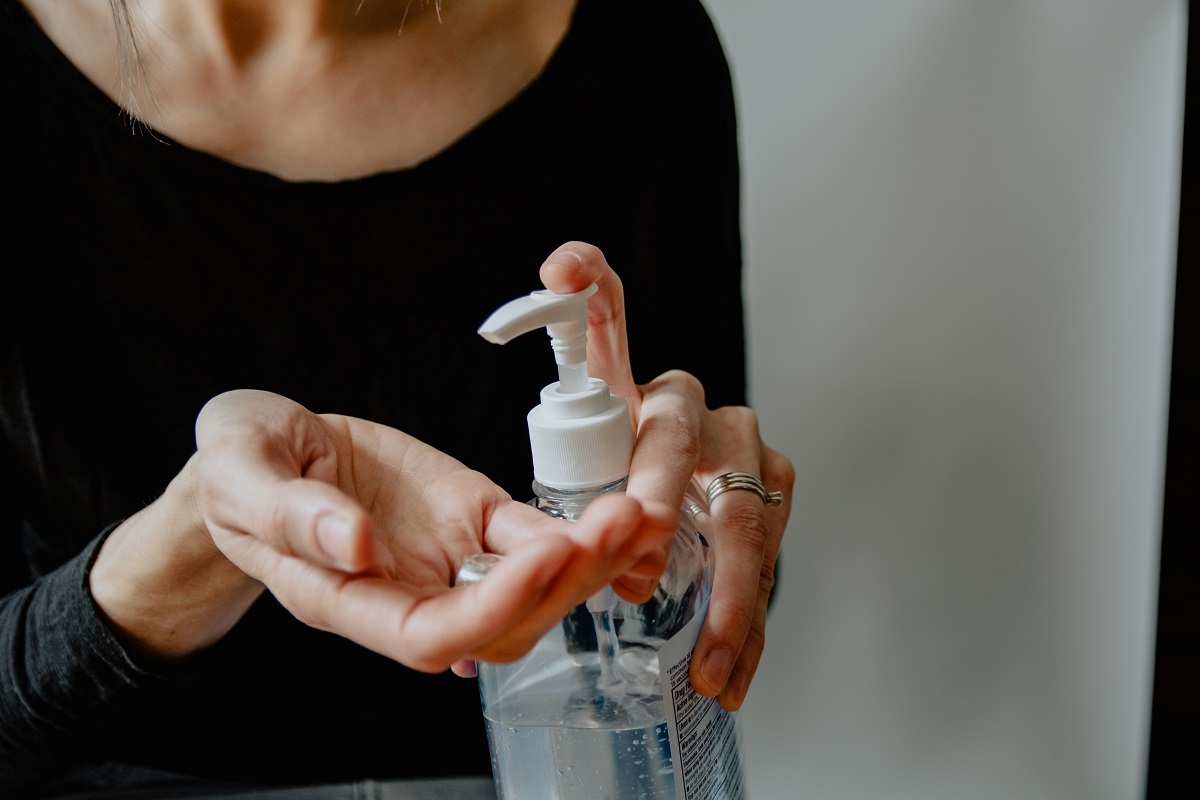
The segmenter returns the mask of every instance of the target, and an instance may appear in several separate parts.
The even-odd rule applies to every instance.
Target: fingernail
[[[349,561],[345,554],[350,536],[350,530],[344,519],[337,513],[326,513],[319,517],[316,524],[316,540],[323,554],[339,569],[345,571],[354,571],[355,567]]]
[[[732,655],[730,649],[723,647],[718,647],[712,651],[705,657],[701,670],[701,676],[715,691],[720,692],[724,686],[732,665]]]
[[[749,676],[740,673],[732,678],[727,689],[727,695],[734,707],[728,710],[737,711],[742,705],[748,692]]]
[[[657,586],[658,582],[651,579],[632,576],[627,576],[622,578],[621,582],[627,590],[640,596],[647,597],[652,595]]]

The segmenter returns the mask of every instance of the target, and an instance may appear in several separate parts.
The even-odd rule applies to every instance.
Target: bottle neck
[[[532,486],[535,497],[531,502],[533,506],[553,517],[575,522],[592,501],[603,495],[622,492],[626,490],[628,480],[626,476],[610,483],[585,489],[571,490],[547,486],[536,480],[533,481]]]
[[[534,507],[553,517],[574,522],[581,516],[590,502],[603,495],[624,492],[627,485],[627,476],[610,483],[590,488],[578,490],[561,489],[544,485],[535,479],[531,484],[535,496],[530,502]],[[617,598],[610,586],[606,586],[586,601],[587,610],[594,613],[611,610],[617,604]]]

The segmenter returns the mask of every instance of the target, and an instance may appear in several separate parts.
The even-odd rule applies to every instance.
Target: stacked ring
[[[710,509],[716,497],[727,490],[736,489],[746,489],[756,492],[761,498],[764,505],[782,505],[783,495],[781,491],[768,492],[760,478],[749,473],[743,472],[729,472],[715,478],[708,486],[706,492]]]

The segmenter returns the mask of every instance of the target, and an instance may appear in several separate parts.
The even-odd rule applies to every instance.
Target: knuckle
[[[605,327],[622,324],[624,313],[623,304],[614,298],[606,302],[600,301],[588,303],[588,322],[591,327]],[[614,278],[614,286],[618,291],[620,287]]]
[[[766,474],[771,476],[772,482],[781,488],[785,486],[790,489],[794,485],[796,473],[794,465],[791,460],[776,451],[771,450],[766,454],[765,465]]]
[[[704,393],[704,387],[701,381],[694,375],[688,372],[681,370],[673,370],[671,373],[673,377],[679,381],[682,387],[690,396],[703,397]]]
[[[759,419],[756,412],[748,406],[724,406],[714,411],[719,425],[728,432],[741,447],[761,447],[761,442]]]
[[[606,261],[601,248],[591,243],[579,240],[573,240],[561,246],[560,251],[565,251],[570,253],[582,260],[593,260]]]
[[[691,412],[686,403],[675,397],[664,396],[660,394],[655,396],[643,406],[642,413],[636,424],[636,429],[639,436],[647,432],[652,432],[657,436],[677,438],[699,438],[700,426],[698,418]]]
[[[725,424],[732,428],[753,434],[757,438],[759,431],[759,421],[757,413],[750,407],[741,405],[724,406],[714,411]]]
[[[691,373],[680,369],[671,369],[661,374],[653,383],[670,388],[672,392],[679,395],[699,407],[704,407],[705,390],[701,381]]]

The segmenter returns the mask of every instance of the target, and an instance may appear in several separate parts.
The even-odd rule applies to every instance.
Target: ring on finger
[[[783,493],[779,491],[768,491],[762,482],[760,478],[750,473],[736,471],[723,474],[714,479],[708,486],[706,492],[710,509],[717,496],[726,491],[733,489],[744,489],[752,491],[759,495],[765,505],[781,505],[783,500]]]

